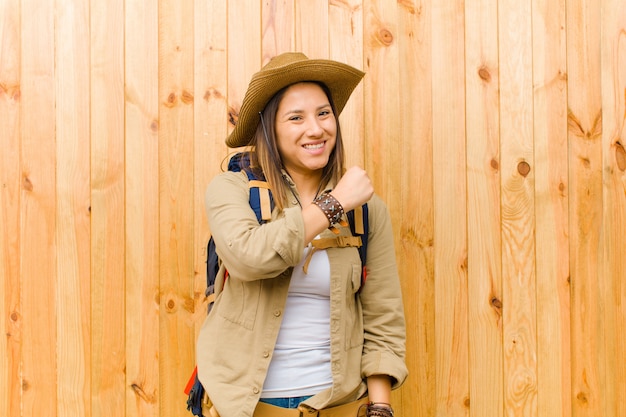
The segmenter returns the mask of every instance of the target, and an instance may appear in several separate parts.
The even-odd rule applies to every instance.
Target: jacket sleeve
[[[362,377],[379,374],[390,375],[393,379],[393,388],[399,387],[407,377],[408,371],[405,362],[405,346],[406,334],[403,304],[395,253],[392,227],[389,212],[380,198],[375,195],[368,204],[369,216],[368,248],[366,261],[367,271],[367,278],[360,292],[360,297],[363,310],[364,338],[364,345],[362,359]]]
[[[225,172],[215,177],[208,186],[205,196],[205,204],[209,226],[216,245],[216,252],[231,275],[242,280],[255,280],[275,277],[299,262],[303,254],[304,242],[304,221],[299,207],[286,208],[279,214],[274,209],[271,222],[260,225],[249,203],[248,180],[244,172]]]

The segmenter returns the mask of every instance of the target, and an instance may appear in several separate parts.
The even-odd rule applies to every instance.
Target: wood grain
[[[394,407],[401,409],[406,416],[435,415],[436,405],[435,375],[436,371],[435,318],[433,303],[435,298],[434,267],[434,239],[433,176],[432,163],[433,153],[432,116],[431,5],[415,1],[403,1],[398,9],[398,42],[401,61],[399,74],[400,116],[401,124],[402,152],[396,152],[396,158],[401,168],[399,173],[401,212],[393,221],[399,224],[400,234],[396,236],[397,261],[402,285],[407,331],[407,365],[410,370],[409,378],[393,400]],[[390,148],[394,139],[387,138]]]
[[[329,19],[328,14],[328,0],[295,0],[295,46],[296,50],[302,52],[310,58],[328,58],[329,54],[329,36],[328,23]]]
[[[626,343],[623,336],[626,330],[626,259],[623,254],[626,246],[626,165],[626,65],[626,5],[622,2],[610,0],[603,2],[601,19],[602,123],[603,221],[601,242],[602,250],[600,290],[600,298],[602,313],[601,319],[605,329],[604,340],[604,357],[601,363],[605,367],[605,378],[602,387],[605,396],[601,413],[609,417],[626,416],[626,366],[622,359],[626,354]]]
[[[567,0],[568,128],[568,179],[570,184],[569,195],[570,274],[571,284],[571,332],[572,414],[577,417],[604,415],[603,404],[605,396],[603,371],[600,364],[604,359],[604,326],[599,325],[602,319],[600,307],[601,297],[598,283],[602,275],[600,244],[602,225],[603,200],[602,193],[602,108],[600,63],[600,9],[587,0]]]
[[[536,308],[535,210],[534,191],[535,168],[533,134],[532,24],[530,2],[506,1],[498,4],[500,81],[500,117],[502,222],[501,226],[502,246],[503,302],[504,406],[506,416],[533,416],[537,414],[537,347]]]
[[[21,31],[20,22],[20,5],[18,1],[0,2],[0,150],[0,182],[2,186],[0,193],[0,298],[0,335],[5,335],[0,343],[0,415],[12,416],[20,413],[21,404],[20,361],[22,337],[21,328],[20,290],[22,284],[20,278],[20,195],[21,191],[20,172],[20,145],[21,141],[20,120],[21,97],[20,60]]]
[[[194,70],[194,148],[194,305],[193,320],[195,325],[196,335],[207,314],[207,307],[204,302],[206,285],[206,245],[210,236],[204,204],[205,191],[211,179],[220,172],[228,151],[224,141],[228,133],[227,102],[227,10],[225,2],[217,1],[210,4],[201,0],[195,2]]]
[[[503,298],[501,236],[500,232],[501,216],[500,163],[499,86],[498,9],[496,4],[479,1],[465,2],[466,45],[465,50],[466,120],[467,134],[467,188],[468,266],[469,330],[470,414],[480,415],[503,416],[504,375],[503,370]]]
[[[262,64],[260,15],[261,11],[260,2],[248,3],[233,1],[228,2],[228,30],[227,35],[228,49],[227,53],[228,89],[227,93],[229,132],[230,133],[238,118],[239,112],[244,95],[251,78],[254,73],[260,70]]]
[[[91,132],[91,295],[91,416],[104,417],[114,415],[125,416],[126,352],[125,332],[121,331],[125,325],[125,266],[125,181],[124,72],[124,1],[118,0],[106,2],[92,1],[90,6],[91,58],[91,104],[90,108]]]
[[[432,103],[434,196],[434,268],[435,290],[434,305],[435,317],[436,381],[437,415],[467,415],[469,411],[468,358],[468,325],[467,226],[465,216],[467,208],[465,123],[464,103],[465,99],[464,83],[465,73],[463,61],[464,49],[464,10],[462,1],[432,4]]]
[[[90,278],[91,274],[90,231],[90,141],[84,139],[90,137],[90,36],[89,1],[84,0],[71,3],[55,3],[55,29],[56,149],[57,160],[56,175],[56,256],[57,260],[56,293],[57,343],[56,348],[58,411],[59,416],[81,416],[91,412],[91,313],[91,293]]]
[[[626,7],[621,0],[538,0],[489,2],[474,0],[443,2],[403,0],[110,1],[4,0],[0,5],[0,330],[0,415],[27,417],[40,415],[145,417],[188,416],[183,390],[194,364],[195,337],[204,318],[205,245],[210,233],[204,212],[204,190],[230,152],[223,142],[235,122],[251,76],[276,53],[299,50],[312,57],[337,59],[367,72],[340,118],[349,162],[364,166],[391,211],[407,321],[407,361],[411,376],[392,397],[398,416],[620,416],[626,414],[626,343],[618,336],[626,331],[624,246],[626,217]]]
[[[330,1],[328,12],[329,25],[328,26],[330,42],[330,59],[345,63],[363,71],[363,9],[359,1]],[[363,167],[365,158],[363,114],[364,110],[363,93],[363,80],[353,92],[346,106],[340,115],[341,131],[346,153],[346,167],[357,165]]]
[[[21,3],[21,18],[20,149],[20,260],[20,312],[18,317],[22,331],[20,374],[21,398],[20,414],[25,417],[33,417],[43,415],[56,416],[59,405],[57,386],[58,381],[57,346],[57,303],[58,279],[57,258],[58,244],[56,240],[57,184],[56,173],[57,161],[55,105],[56,101],[54,30],[55,1],[26,1]]]
[[[126,417],[156,417],[160,415],[159,362],[161,355],[159,347],[160,332],[159,325],[160,283],[159,216],[159,152],[158,45],[158,1],[127,3],[125,10],[124,34],[125,106],[125,247],[126,254],[125,269],[126,283],[124,296],[125,300],[126,380]]]
[[[567,88],[567,72],[565,27],[566,1],[547,2],[543,1],[533,1],[533,49],[534,117],[536,233],[537,315],[537,371],[538,411],[540,415],[568,416],[572,413],[570,397],[571,378],[570,367],[570,308],[568,216],[568,199]]]
[[[160,264],[159,273],[160,311],[159,367],[160,387],[160,415],[182,416],[180,391],[186,384],[195,361],[191,346],[195,336],[195,330],[191,324],[194,305],[193,297],[194,259],[193,243],[194,231],[194,172],[193,168],[194,158],[194,79],[193,75],[194,53],[193,30],[188,30],[194,23],[193,1],[180,2],[159,1],[159,8],[159,208]]]
[[[295,51],[295,21],[294,17],[295,13],[295,0],[270,0],[262,2],[261,6],[262,24],[262,42],[261,46],[262,52],[262,65],[267,64],[271,58],[281,53]]]

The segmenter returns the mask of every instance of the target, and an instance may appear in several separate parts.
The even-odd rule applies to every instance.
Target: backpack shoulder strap
[[[273,197],[268,184],[263,176],[256,174],[249,167],[249,152],[239,152],[232,156],[228,165],[228,170],[234,172],[245,171],[249,181],[249,203],[255,214],[259,223],[263,224],[271,220],[271,214],[274,207]],[[205,296],[209,297],[214,296],[216,278],[219,272],[219,260],[215,248],[215,244],[212,236],[207,243],[207,274],[206,272],[207,286],[205,292]],[[209,301],[209,309],[211,304]]]
[[[359,254],[363,268],[362,271],[362,284],[365,283],[367,273],[366,269],[367,247],[368,243],[369,221],[367,202],[361,206],[355,208],[347,213],[348,220],[352,234],[361,238],[361,244],[358,248]]]
[[[244,171],[248,177],[250,194],[249,199],[249,203],[256,215],[258,221],[262,224],[271,220],[271,213],[274,207],[273,197],[268,184],[263,175],[249,168],[250,164],[250,156],[249,152],[238,152],[230,160],[228,166],[229,171],[237,172]]]

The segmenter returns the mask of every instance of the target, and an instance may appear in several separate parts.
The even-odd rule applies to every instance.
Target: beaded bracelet
[[[344,212],[344,208],[339,202],[329,191],[325,191],[313,200],[313,204],[314,204],[320,208],[327,218],[329,222],[329,229],[338,232],[334,225],[339,224],[343,225],[346,223],[342,219]]]

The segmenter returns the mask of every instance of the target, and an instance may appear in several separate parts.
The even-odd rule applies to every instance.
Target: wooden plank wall
[[[220,171],[228,151],[223,143],[235,120],[250,76],[274,55],[291,50],[346,62],[368,72],[341,117],[350,164],[365,165],[392,214],[407,317],[407,359],[411,377],[393,396],[398,416],[533,416],[618,417],[626,415],[626,183],[626,4],[621,0],[452,0],[448,1],[386,0],[0,0],[0,335],[0,415],[14,417],[57,416],[188,417],[182,390],[194,364],[194,342],[203,316],[204,245],[210,233],[204,216],[203,193],[209,179]]]

